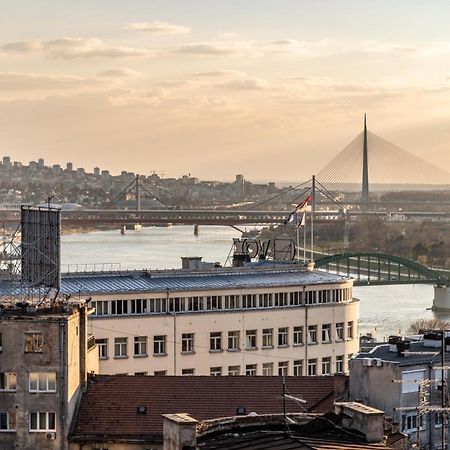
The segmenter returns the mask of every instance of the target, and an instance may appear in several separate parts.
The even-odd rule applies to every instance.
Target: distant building
[[[107,374],[205,375],[327,375],[347,372],[349,358],[359,349],[357,327],[359,301],[352,296],[352,279],[317,271],[309,271],[297,265],[268,265],[258,267],[220,268],[206,268],[164,271],[139,271],[64,275],[62,281],[62,291],[68,294],[90,295],[95,312],[89,319],[99,347],[100,372]]]
[[[421,400],[419,394],[420,382],[424,383],[422,392],[428,399],[430,405],[440,405],[441,395],[441,387],[440,350],[441,336],[440,332],[432,332],[424,335],[424,339],[417,341],[403,340],[398,336],[391,337],[389,343],[379,345],[368,352],[362,352],[355,356],[350,363],[350,399],[361,402],[372,407],[381,409],[400,423],[400,430],[411,436],[412,441],[416,442],[419,431],[422,448],[440,449],[442,418],[440,412],[425,411],[420,416],[417,409]],[[445,358],[448,364],[450,356],[446,350]],[[448,370],[444,373],[448,383]]]
[[[2,160],[2,165],[5,167],[11,167],[11,160],[9,156],[4,156]]]
[[[66,165],[66,170],[69,171],[73,171],[73,163],[69,162]]]
[[[18,450],[45,449],[64,450],[68,448],[67,439],[71,422],[76,410],[88,373],[98,371],[97,351],[93,337],[87,334],[87,309],[82,303],[48,308],[19,306],[7,307],[5,304],[0,313],[0,449],[5,450]]]
[[[45,162],[43,158],[39,158],[37,163],[38,163],[39,168],[43,168],[45,166]]]
[[[100,176],[100,168],[98,167],[94,167],[94,172],[93,172],[95,176]]]

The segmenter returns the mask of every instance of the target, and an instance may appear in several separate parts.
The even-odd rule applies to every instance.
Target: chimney
[[[196,428],[198,421],[194,419],[186,413],[179,413],[175,414],[163,414],[163,450],[195,450],[197,445],[196,432]]]
[[[383,442],[384,436],[384,418],[385,414],[383,411],[355,402],[335,402],[335,413],[343,416],[342,424],[343,428],[360,432],[365,436],[367,443],[376,443]]]
[[[200,270],[202,267],[202,257],[190,256],[192,257],[181,257],[182,261],[182,269],[189,270]]]

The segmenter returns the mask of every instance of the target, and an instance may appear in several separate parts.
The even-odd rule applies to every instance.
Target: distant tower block
[[[367,126],[366,113],[364,116],[364,125],[363,148],[363,161],[362,184],[362,203],[366,205],[366,207],[369,202],[369,187],[368,164],[368,145]]]

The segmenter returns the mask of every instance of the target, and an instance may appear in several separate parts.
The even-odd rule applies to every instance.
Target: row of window
[[[292,372],[292,376],[302,376],[306,375],[310,376],[319,375],[332,375],[332,357],[325,357],[320,360],[316,358],[309,359],[305,368],[304,360],[270,362],[262,363],[261,368],[263,376],[287,376]],[[221,376],[223,375],[234,376],[244,375],[249,376],[256,376],[258,373],[258,364],[248,364],[242,367],[239,365],[234,365],[226,367],[210,367],[210,376]],[[334,373],[344,373],[345,355],[338,355],[335,359]],[[196,375],[195,368],[182,368],[182,375],[189,376]],[[163,376],[167,374],[166,370],[154,371],[154,376]],[[148,372],[137,372],[133,375],[148,375]],[[348,359],[352,358],[352,354],[348,354]]]
[[[258,341],[258,330],[246,330],[243,338],[244,350],[257,350],[260,343],[262,349],[271,349],[276,346],[282,348],[291,345],[305,345],[304,326],[293,326],[291,335],[289,327],[280,327],[276,331],[272,328],[261,329],[261,342]],[[222,352],[225,346],[228,351],[241,351],[241,330],[227,331],[226,339],[223,332],[211,332],[209,339],[209,352]],[[354,323],[348,321],[345,332],[345,322],[336,323],[334,329],[334,337],[332,324],[321,324],[321,343],[329,343],[333,341],[342,341],[346,338],[353,339],[354,333]],[[148,336],[135,336],[133,343],[133,357],[148,357]],[[114,342],[114,358],[128,358],[128,337],[115,337]],[[181,342],[181,353],[186,354],[195,352],[195,333],[182,333]],[[167,355],[167,335],[154,335],[153,340],[153,355]],[[96,339],[100,359],[108,359],[108,338]],[[318,325],[308,325],[307,344],[318,344]]]
[[[56,414],[53,412],[30,412],[28,416],[29,428],[29,432],[56,432]],[[12,432],[16,431],[16,413],[7,411],[0,411],[0,431],[5,432]]]
[[[410,433],[417,432],[418,424],[421,431],[425,430],[427,424],[426,417],[423,415],[418,416],[417,411],[409,411],[402,414],[401,419],[401,428],[403,432]],[[434,413],[431,420],[434,422],[434,427],[438,428],[442,427],[442,413]]]
[[[257,294],[206,296],[163,298],[120,300],[105,300],[93,301],[92,305],[95,309],[94,315],[100,316],[105,315],[123,315],[158,314],[178,312],[214,311],[223,310],[248,309],[282,307],[319,304],[337,303],[351,300],[351,287],[342,289],[334,289],[292,292],[288,292]]]
[[[24,333],[24,353],[42,353],[43,347],[44,342],[42,333],[38,332],[31,332],[27,333]],[[0,353],[3,349],[3,336],[0,332]]]
[[[30,393],[46,393],[44,392],[52,393],[56,392],[56,372],[29,372],[29,378],[28,389]],[[17,388],[17,377],[15,372],[10,371],[8,372],[0,372],[0,391],[7,392],[16,392]]]

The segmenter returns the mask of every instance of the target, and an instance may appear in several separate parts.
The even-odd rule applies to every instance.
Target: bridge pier
[[[434,297],[433,301],[432,310],[437,311],[450,311],[450,286],[434,285]]]

